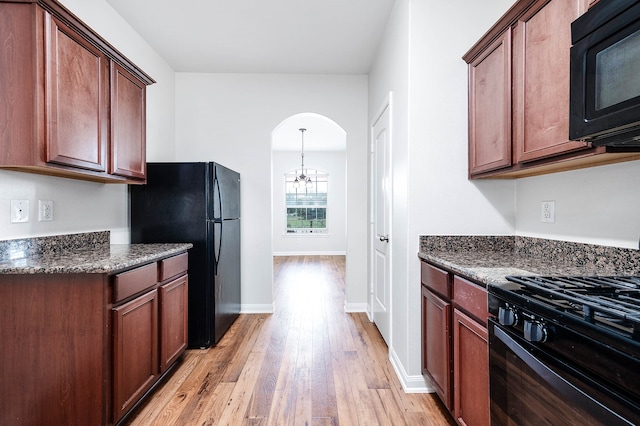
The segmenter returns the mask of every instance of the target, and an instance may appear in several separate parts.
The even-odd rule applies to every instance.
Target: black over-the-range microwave
[[[570,80],[570,112],[569,137],[573,140],[584,140],[598,146],[640,147],[640,0],[599,0],[601,1],[572,23],[571,30],[572,38]]]

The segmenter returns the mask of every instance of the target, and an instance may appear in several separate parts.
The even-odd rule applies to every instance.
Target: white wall
[[[103,230],[111,230],[111,239],[117,243],[128,243],[129,239],[127,203],[128,199],[125,185],[109,185],[70,179],[28,174],[11,171],[0,171],[0,206],[0,240]],[[10,223],[10,201],[13,199],[29,200],[30,218],[28,223]],[[50,222],[38,222],[38,200],[54,200],[54,220]]]
[[[242,179],[242,310],[249,311],[271,310],[272,304],[272,253],[271,132],[285,119],[297,113],[315,113],[327,116],[347,132],[347,189],[349,200],[347,215],[348,234],[346,243],[347,259],[346,285],[348,306],[366,303],[367,287],[362,272],[366,270],[366,205],[367,163],[367,76],[357,76],[250,74],[212,74],[176,73],[176,148],[178,161],[214,160],[241,173]]]
[[[19,172],[0,170],[0,239],[9,239],[89,231],[110,230],[112,243],[129,243],[127,190],[126,185],[105,184],[35,175]],[[174,72],[104,0],[61,0],[62,4],[100,34],[115,47],[158,82],[147,89],[147,156],[149,160],[172,159],[174,155]],[[10,224],[10,200],[17,198],[30,200],[30,223]],[[54,200],[54,222],[37,222],[37,199]]]
[[[316,169],[328,173],[327,227],[329,234],[302,235],[286,234],[285,186],[284,181],[284,175],[299,166],[301,153],[288,151],[274,151],[272,155],[273,227],[273,255],[326,255],[346,254],[346,206],[347,202],[346,191],[346,151],[314,151],[305,153],[305,166],[311,169]]]
[[[391,331],[388,343],[391,358],[403,384],[410,381],[402,371],[407,369],[406,350],[398,346],[406,346],[406,336],[407,318],[400,318],[407,314],[407,273],[406,266],[409,255],[407,249],[409,212],[407,202],[409,194],[408,181],[409,116],[410,16],[410,0],[397,0],[387,26],[386,32],[369,75],[369,125],[373,124],[384,104],[390,99],[391,105],[391,212],[390,238],[391,276],[389,285],[391,285]],[[414,373],[414,380],[419,382],[417,386],[424,386],[424,381]],[[371,268],[368,269],[368,280],[372,279]],[[399,358],[398,352],[402,353],[405,359]],[[370,229],[369,248],[372,237]],[[373,264],[370,258],[370,268]]]
[[[638,248],[640,236],[640,161],[622,163],[517,180],[516,226],[518,235],[528,236],[629,248]],[[540,219],[541,213],[541,202],[547,200],[555,200],[555,223],[542,223]]]
[[[460,0],[444,2],[427,2],[397,0],[383,43],[369,76],[369,117],[371,121],[389,91],[393,91],[392,134],[393,223],[392,230],[392,329],[391,356],[405,387],[417,391],[426,389],[420,366],[420,308],[419,263],[417,257],[419,235],[436,234],[513,234],[515,229],[515,181],[493,181],[471,182],[467,180],[467,67],[461,57],[475,42],[511,5],[514,1],[471,2]]]

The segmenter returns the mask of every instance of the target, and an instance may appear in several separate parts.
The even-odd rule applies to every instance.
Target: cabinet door
[[[188,341],[188,312],[187,308],[188,304],[188,277],[185,275],[173,281],[160,287],[159,289],[160,303],[160,367],[162,373],[185,351]]]
[[[438,394],[447,409],[452,410],[451,391],[451,336],[450,332],[451,304],[440,298],[422,286],[422,328],[423,332],[422,341],[423,372],[430,376]]]
[[[457,309],[453,309],[453,341],[454,369],[454,416],[459,424],[476,426],[489,425],[490,421],[488,340],[488,333],[486,327],[478,323]]]
[[[510,166],[512,162],[511,106],[512,102],[511,89],[511,30],[509,28],[475,60],[469,64],[469,171],[470,175]]]
[[[514,134],[517,162],[526,162],[590,147],[586,142],[568,140],[570,81],[570,71],[571,23],[587,9],[587,0],[539,0],[517,23],[514,30],[514,119],[515,123]]]
[[[91,44],[63,23],[45,12],[46,39],[45,60],[47,66],[45,82],[47,102],[45,122],[48,126],[45,138],[44,157],[46,162],[102,172],[106,171],[106,147],[108,134],[109,90],[109,65],[107,57]]]
[[[114,352],[113,357],[114,366],[113,389],[114,401],[113,399],[114,422],[121,418],[156,380],[159,372],[158,358],[157,301],[157,291],[155,289],[121,306],[113,308],[113,333],[114,338],[113,347]]]
[[[125,177],[144,179],[146,174],[146,130],[145,126],[146,92],[146,86],[131,74],[119,65],[113,62],[111,68],[111,128],[110,173]]]

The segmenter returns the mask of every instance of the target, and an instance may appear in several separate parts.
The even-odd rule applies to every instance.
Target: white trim
[[[366,313],[369,320],[369,321],[373,323],[374,322],[373,315],[373,309],[372,307],[368,305]]]
[[[344,312],[349,313],[367,313],[368,309],[368,305],[365,303],[349,303],[345,301],[344,306]]]
[[[369,284],[368,307],[369,311],[367,313],[372,322],[374,317],[374,263],[375,250],[374,245],[375,232],[374,225],[374,203],[375,199],[374,188],[375,171],[373,165],[375,152],[374,145],[374,135],[373,128],[387,110],[389,114],[389,184],[389,219],[389,232],[391,235],[393,220],[393,184],[392,180],[393,174],[393,132],[393,110],[392,105],[393,93],[391,90],[382,103],[369,125],[369,152],[370,171],[369,182],[369,259],[369,272],[368,276]],[[391,242],[393,238],[392,234],[387,254],[389,261],[389,299],[388,303],[389,309],[389,342],[386,342],[389,348],[393,349],[393,313],[392,309],[393,303],[393,246]]]
[[[275,304],[242,304],[240,314],[261,314],[265,313],[272,314],[275,312]]]
[[[303,232],[286,232],[282,234],[282,237],[286,238],[297,237],[303,237],[307,238],[312,237],[314,238],[319,237],[323,237],[327,238],[332,237],[327,228],[323,228],[327,231],[325,232],[311,232],[307,233]],[[316,229],[323,229],[321,228],[313,228]]]
[[[371,122],[369,127],[373,127],[375,124],[380,118],[387,108],[391,108],[392,100],[392,92],[390,91],[388,95],[385,98],[378,110],[374,116],[375,117]],[[371,147],[373,151],[373,139],[371,139]]]
[[[296,251],[294,252],[273,252],[273,256],[346,256],[346,251]]]
[[[390,347],[389,354],[389,359],[400,382],[405,393],[434,393],[435,389],[429,380],[422,375],[408,375],[394,350]]]

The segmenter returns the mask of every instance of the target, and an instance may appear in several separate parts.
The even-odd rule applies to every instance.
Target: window
[[[290,172],[285,175],[286,207],[286,234],[324,234],[328,233],[327,226],[327,208],[328,174],[317,170],[309,169],[305,171],[305,175],[311,179],[312,184],[309,188],[301,184],[297,189],[294,183],[298,171],[296,170]]]

